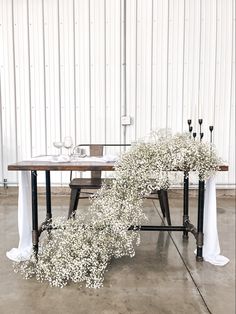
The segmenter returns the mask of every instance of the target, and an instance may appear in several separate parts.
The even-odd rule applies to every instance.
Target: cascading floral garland
[[[37,262],[33,254],[30,260],[14,264],[14,269],[28,279],[34,276],[41,281],[48,281],[51,286],[63,287],[70,282],[76,283],[85,281],[87,287],[99,288],[103,285],[104,273],[112,258],[119,258],[123,256],[135,256],[134,243],[139,244],[141,236],[137,230],[141,223],[147,219],[143,211],[143,197],[155,190],[168,189],[170,183],[168,171],[178,170],[187,172],[195,171],[201,180],[205,180],[215,173],[218,168],[220,160],[217,156],[213,147],[208,143],[193,140],[188,134],[177,135],[173,136],[153,133],[148,142],[137,143],[128,151],[123,154],[115,166],[115,180],[110,184],[104,184],[92,199],[92,203],[86,215],[77,214],[75,219],[55,218],[51,223],[51,233],[45,233],[40,242]],[[129,230],[130,225],[137,226],[136,230]]]

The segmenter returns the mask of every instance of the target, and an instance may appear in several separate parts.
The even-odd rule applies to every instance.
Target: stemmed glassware
[[[62,155],[61,154],[61,149],[64,145],[65,144],[61,141],[56,141],[54,142],[53,143],[54,147],[58,148],[59,149],[60,149],[58,156]]]
[[[68,148],[68,156],[70,156],[70,149],[71,149],[73,145],[73,141],[71,136],[66,136],[64,139],[64,146],[67,150]]]

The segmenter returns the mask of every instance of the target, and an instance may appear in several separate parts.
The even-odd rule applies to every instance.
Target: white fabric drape
[[[211,177],[206,183],[205,199],[204,206],[204,226],[203,230],[204,234],[204,239],[203,254],[204,260],[209,262],[215,265],[223,266],[229,262],[229,259],[221,255],[220,254],[220,247],[218,235],[217,224],[217,214],[216,193],[216,189],[215,178]]]
[[[19,183],[18,206],[18,223],[19,243],[18,248],[14,248],[7,252],[6,254],[8,258],[14,261],[22,261],[27,260],[30,258],[32,247],[32,212],[31,207],[32,209],[31,198],[31,183],[30,172],[26,171],[19,171]]]

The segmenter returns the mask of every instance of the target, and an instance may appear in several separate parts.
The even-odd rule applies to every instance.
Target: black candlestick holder
[[[193,135],[194,141],[197,135],[197,133],[195,132],[193,132]]]
[[[191,125],[192,121],[193,120],[189,119],[187,121],[189,128],[190,137],[191,137],[191,133],[193,129],[193,127]]]

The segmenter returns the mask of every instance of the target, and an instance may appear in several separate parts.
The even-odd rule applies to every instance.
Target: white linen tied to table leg
[[[217,217],[216,194],[216,188],[215,179],[216,178],[212,177],[206,181],[206,187],[205,195],[204,210],[204,224],[203,229],[204,235],[203,256],[204,260],[209,262],[215,265],[222,266],[226,265],[230,260],[226,257],[220,255],[220,248],[218,236],[217,225]]]
[[[19,262],[20,261],[24,261],[29,259],[32,251],[32,213],[31,190],[31,183],[30,172],[26,171],[19,171],[19,181],[18,204],[18,221],[19,243],[18,248],[14,248],[7,252],[6,255],[11,260]]]

